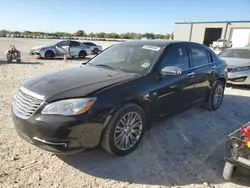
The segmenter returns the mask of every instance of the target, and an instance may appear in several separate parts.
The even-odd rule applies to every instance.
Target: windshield
[[[227,49],[223,51],[222,51],[220,55],[220,57],[236,58],[250,59],[250,49]]]
[[[125,43],[119,43],[121,44],[116,44],[107,49],[102,53],[97,56],[87,63],[96,66],[101,66],[112,67],[116,69],[118,69],[129,72],[140,73],[147,73],[149,69],[153,66],[155,62],[158,58],[162,50],[162,47],[150,45],[141,44]]]

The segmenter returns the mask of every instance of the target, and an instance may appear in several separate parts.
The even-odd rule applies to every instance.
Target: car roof
[[[159,46],[161,47],[166,46],[170,44],[177,43],[183,43],[196,44],[201,45],[203,44],[187,41],[171,40],[155,39],[151,39],[153,40],[135,40],[123,42],[127,44],[129,43],[134,44],[149,45],[154,45]]]

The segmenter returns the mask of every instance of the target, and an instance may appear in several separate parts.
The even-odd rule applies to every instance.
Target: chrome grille
[[[42,97],[24,88],[21,88],[18,92],[15,99],[14,104],[14,108],[18,114],[20,116],[25,119],[29,118],[39,107],[42,103],[43,102]],[[38,96],[39,98],[36,97]]]
[[[234,68],[227,68],[228,72],[233,72]]]

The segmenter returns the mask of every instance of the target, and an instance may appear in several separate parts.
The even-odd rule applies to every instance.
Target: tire
[[[21,63],[21,59],[17,59],[16,61],[17,63]]]
[[[219,80],[218,80],[216,81],[215,81],[211,89],[203,106],[205,108],[208,110],[212,111],[217,110],[220,106],[223,100],[224,96],[225,84],[223,84],[223,82]],[[215,103],[214,98],[216,98],[217,94],[215,97],[215,95],[217,91],[216,89],[222,90],[221,93],[220,99],[217,100],[219,100],[217,104],[213,104]],[[218,96],[219,98],[219,95]]]
[[[98,54],[99,52],[98,48],[95,48],[93,51],[94,54]]]
[[[231,181],[233,176],[233,174],[235,170],[235,166],[232,164],[228,162],[226,162],[223,170],[223,178],[228,181]]]
[[[107,125],[104,130],[101,144],[104,149],[108,152],[114,155],[123,156],[129,154],[135,150],[137,148],[141,141],[143,137],[145,131],[146,125],[146,117],[145,113],[143,109],[137,105],[132,103],[127,103],[115,111],[112,115]],[[133,116],[130,118],[133,119],[133,117],[139,117],[134,121],[138,122],[136,124],[132,124],[132,126],[127,126],[130,133],[127,133],[126,126],[122,128],[121,129],[122,123],[123,125],[122,120],[126,119],[127,117],[129,120],[129,116]],[[139,123],[141,128],[137,127],[136,129],[131,128]],[[121,144],[123,139],[124,141],[125,145]],[[122,130],[122,132],[118,133],[115,131],[119,131]],[[122,146],[126,147],[126,148],[121,149]],[[136,134],[133,130],[137,132],[139,134]],[[133,135],[133,138],[136,140],[131,140]],[[115,138],[116,136],[117,141],[116,143]],[[131,145],[127,147],[130,143]],[[129,136],[129,134],[132,135],[132,136]]]
[[[55,56],[54,52],[50,50],[49,50],[47,51],[46,51],[44,56],[46,60],[47,59],[53,59]]]
[[[84,58],[87,56],[87,53],[83,50],[79,52],[79,58],[83,59]]]

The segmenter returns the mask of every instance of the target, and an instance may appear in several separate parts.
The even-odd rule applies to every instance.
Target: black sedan
[[[47,150],[58,153],[70,153],[101,145],[107,151],[116,155],[125,155],[131,153],[140,143],[146,130],[150,129],[152,120],[172,113],[195,104],[201,104],[209,110],[214,110],[218,109],[223,99],[225,84],[227,80],[227,71],[226,64],[210,49],[198,43],[158,40],[147,40],[126,42],[111,46],[84,65],[73,66],[69,68],[64,68],[41,75],[25,81],[14,97],[12,108],[12,115],[16,130],[21,137],[29,142]]]

